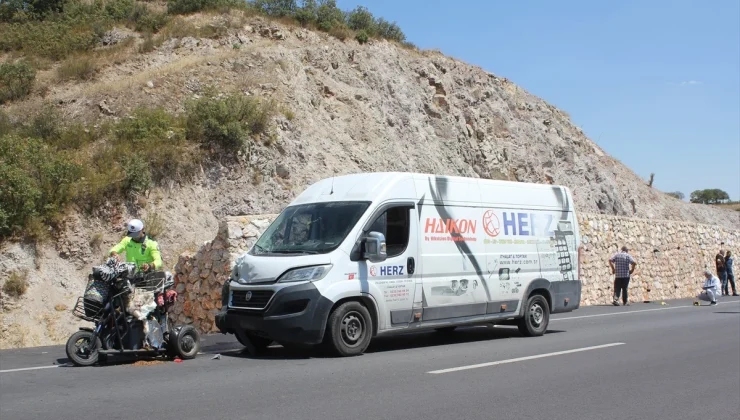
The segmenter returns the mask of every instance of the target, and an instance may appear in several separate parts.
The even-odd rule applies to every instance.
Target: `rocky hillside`
[[[77,324],[68,311],[83,290],[87,271],[122,234],[121,226],[128,217],[138,216],[157,223],[166,262],[171,268],[180,253],[215,237],[219,218],[230,215],[276,213],[310,183],[332,175],[366,171],[407,171],[559,184],[572,188],[578,209],[584,212],[708,223],[736,229],[740,226],[740,215],[734,211],[681,202],[647,186],[645,181],[601,149],[571,122],[567,114],[500,76],[432,51],[420,51],[379,39],[363,44],[259,17],[206,14],[186,17],[195,26],[222,28],[215,37],[173,36],[147,52],[143,35],[121,27],[109,33],[100,48],[119,48],[114,64],[100,68],[90,81],[56,82],[56,65],[37,74],[45,87],[24,100],[11,102],[1,108],[14,119],[30,114],[49,103],[68,120],[100,125],[106,121],[125,120],[137,106],[160,106],[175,113],[184,111],[183,101],[202,95],[207,87],[275,100],[281,110],[271,123],[272,142],[255,142],[241,164],[205,164],[195,181],[155,188],[133,200],[105,206],[93,216],[71,209],[51,240],[39,245],[7,241],[0,246],[0,283],[12,276],[27,276],[30,286],[23,298],[15,299],[3,293],[0,326],[0,347],[47,344],[63,341]]]

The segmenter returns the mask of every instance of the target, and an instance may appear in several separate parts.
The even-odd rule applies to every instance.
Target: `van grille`
[[[270,290],[252,290],[248,291],[244,290],[232,290],[231,295],[231,307],[251,309],[264,309],[272,298],[274,291]],[[247,299],[247,294],[250,294],[249,299]]]

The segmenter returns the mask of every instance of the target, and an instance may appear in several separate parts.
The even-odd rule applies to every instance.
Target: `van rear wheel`
[[[326,344],[335,353],[340,356],[354,356],[362,354],[368,347],[372,338],[373,326],[373,321],[367,308],[359,302],[351,301],[342,304],[333,311],[328,319],[327,328]]]
[[[524,317],[518,320],[517,325],[520,332],[525,336],[531,337],[536,336],[542,336],[547,329],[549,321],[549,306],[544,296],[538,294],[530,297],[527,302],[524,313]]]

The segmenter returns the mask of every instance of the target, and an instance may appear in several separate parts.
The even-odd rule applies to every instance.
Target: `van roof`
[[[456,176],[450,176],[408,172],[370,172],[351,174],[322,179],[306,188],[290,205],[306,204],[316,202],[349,201],[362,201],[373,202],[380,199],[396,198],[416,200],[425,199],[431,200],[435,194],[427,186],[443,183],[456,185],[454,190],[446,191],[445,201],[480,203],[490,201],[485,199],[481,200],[481,196],[490,197],[495,201],[513,195],[517,196],[512,203],[501,202],[501,204],[518,204],[546,208],[556,208],[560,210],[572,210],[572,199],[569,189],[563,186]],[[526,191],[559,191],[563,193],[559,200],[558,194],[526,194]]]

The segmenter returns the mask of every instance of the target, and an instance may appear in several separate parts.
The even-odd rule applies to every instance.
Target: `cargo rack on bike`
[[[104,308],[104,304],[90,299],[86,299],[80,295],[72,311],[73,315],[79,318],[89,322],[94,322],[98,320],[102,314]]]
[[[133,288],[146,292],[163,292],[168,287],[175,283],[167,277],[165,272],[156,271],[158,272],[146,273],[139,276],[130,282]]]

